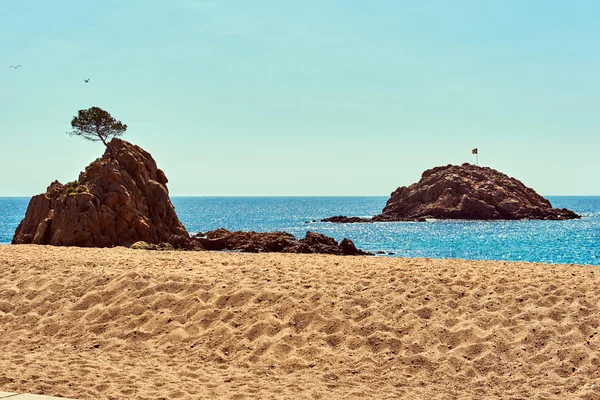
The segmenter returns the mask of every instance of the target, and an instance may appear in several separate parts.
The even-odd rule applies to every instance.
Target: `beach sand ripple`
[[[63,248],[24,246],[0,246],[0,391],[26,392],[85,399],[120,399],[275,398],[305,399],[358,398],[462,399],[498,398],[515,399],[600,399],[600,273],[596,267],[483,261],[383,258],[290,254],[241,254],[206,252],[153,252],[121,248],[105,249]]]

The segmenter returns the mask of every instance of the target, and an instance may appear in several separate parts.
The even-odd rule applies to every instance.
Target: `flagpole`
[[[476,164],[478,167],[478,151],[477,149],[476,158]]]

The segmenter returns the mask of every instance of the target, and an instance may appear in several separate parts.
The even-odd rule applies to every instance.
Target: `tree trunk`
[[[109,144],[107,143],[101,135],[98,135],[98,136],[106,147],[108,148],[111,160],[112,159],[114,159],[114,156],[113,151]]]

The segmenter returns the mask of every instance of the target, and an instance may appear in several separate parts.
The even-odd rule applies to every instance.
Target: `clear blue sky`
[[[600,195],[600,1],[509,1],[289,0],[112,0],[94,1],[0,0],[0,196],[31,195],[43,192],[51,180],[72,181],[85,166],[103,152],[102,145],[66,135],[71,118],[80,109],[98,105],[129,126],[125,139],[141,146],[152,154],[169,179],[170,195],[387,195],[397,187],[417,181],[424,170],[441,164],[475,162],[470,149],[480,148],[480,163],[518,178],[542,194]],[[24,66],[17,70],[8,68],[15,63]]]

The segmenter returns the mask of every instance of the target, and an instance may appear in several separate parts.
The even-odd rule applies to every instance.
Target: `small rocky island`
[[[50,184],[45,193],[34,196],[30,201],[24,218],[16,229],[12,243],[88,247],[103,247],[124,246],[140,249],[233,250],[251,252],[322,253],[328,254],[349,255],[371,254],[357,249],[351,240],[345,239],[338,243],[335,239],[309,231],[304,239],[297,240],[293,235],[282,232],[267,233],[245,232],[231,232],[221,229],[196,237],[191,237],[179,219],[170,200],[167,185],[167,178],[150,154],[138,146],[114,137],[107,146],[103,156],[93,162],[79,175],[78,180],[65,184],[56,181]]]
[[[519,181],[489,167],[480,167],[466,163],[460,166],[456,165],[441,166],[425,171],[422,175],[420,181],[409,186],[400,187],[392,193],[381,214],[375,216],[371,219],[341,216],[326,218],[321,222],[351,223],[356,222],[415,221],[424,221],[428,219],[510,220],[564,220],[580,218],[579,215],[570,210],[553,208],[550,202]]]

